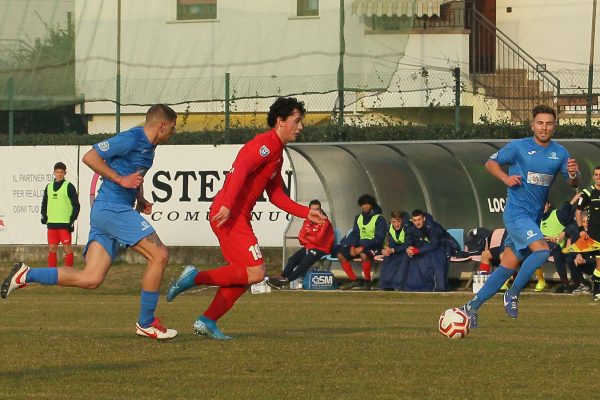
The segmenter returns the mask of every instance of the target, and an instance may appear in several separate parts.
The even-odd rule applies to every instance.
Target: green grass
[[[230,342],[218,342],[192,335],[191,324],[210,302],[215,289],[185,293],[170,305],[161,297],[158,313],[169,326],[179,330],[179,336],[171,342],[157,342],[137,337],[133,331],[138,309],[139,279],[143,270],[142,266],[115,266],[104,285],[96,291],[34,286],[15,292],[0,304],[0,398],[13,399],[146,399],[371,399],[506,398],[513,399],[594,398],[600,390],[597,371],[600,342],[598,327],[600,304],[594,304],[588,296],[526,294],[522,297],[519,320],[513,321],[504,315],[499,295],[488,303],[480,315],[480,328],[463,340],[448,341],[437,332],[437,318],[444,309],[464,303],[469,297],[469,293],[421,294],[382,292],[279,292],[257,295],[246,294],[219,324],[224,332],[236,338]],[[178,274],[179,268],[169,268],[167,279]],[[6,264],[0,267],[1,278],[9,271]]]

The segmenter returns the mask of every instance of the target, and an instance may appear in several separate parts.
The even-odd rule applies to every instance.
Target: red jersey
[[[334,232],[329,220],[327,220],[322,224],[317,223],[305,220],[299,233],[298,238],[301,245],[307,249],[314,249],[322,251],[326,253],[330,253],[334,242]]]
[[[283,181],[281,175],[283,160],[283,152],[284,144],[277,135],[274,129],[257,135],[241,148],[234,162],[230,171],[227,175],[222,189],[218,192],[211,206],[211,210],[218,211],[220,207],[224,206],[230,210],[230,217],[226,224],[233,224],[239,219],[248,222],[251,217],[251,212],[262,193],[266,190],[270,202],[279,208],[297,217],[306,219],[309,213],[309,208],[299,204],[290,199],[283,189]]]

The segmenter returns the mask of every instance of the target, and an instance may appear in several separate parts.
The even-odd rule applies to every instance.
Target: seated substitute
[[[403,290],[406,277],[408,272],[409,258],[406,252],[408,245],[405,241],[405,228],[410,218],[406,212],[402,211],[393,210],[390,215],[390,223],[388,229],[384,247],[382,253],[384,257],[379,279],[379,285],[381,289],[386,291],[397,290]]]
[[[596,259],[599,254],[598,252],[590,251],[589,252],[575,253],[570,253],[566,255],[566,263],[568,266],[571,277],[572,283],[566,287],[561,291],[558,291],[562,286],[557,287],[557,293],[590,294],[590,285],[588,281],[584,276],[584,273],[592,277],[596,266]],[[586,232],[588,228],[588,216],[586,211],[581,213],[582,226]],[[575,232],[571,232],[570,238],[573,243],[579,239],[580,234],[576,227]]]
[[[412,291],[447,291],[447,276],[450,257],[454,240],[442,226],[434,220],[432,216],[416,208],[411,214],[412,224],[406,228],[407,255],[411,258],[409,271],[404,289]]]
[[[382,211],[375,198],[367,193],[358,198],[358,204],[363,211],[355,217],[353,228],[337,249],[336,254],[341,265],[350,280],[351,281],[341,288],[347,290],[361,286],[365,290],[370,290],[372,285],[371,274],[371,265],[372,259],[377,251],[381,250],[386,234],[386,222],[383,216],[381,215]],[[352,268],[351,260],[356,257],[360,257],[365,281],[361,284],[358,280]]]
[[[306,219],[303,224],[299,232],[298,239],[302,247],[288,259],[287,263],[281,275],[277,277],[270,277],[267,283],[279,288],[303,276],[312,265],[330,252],[334,242],[334,232],[330,221],[327,219],[320,223],[314,222]],[[321,207],[320,201],[315,199],[310,201],[309,208],[320,212],[325,215]]]

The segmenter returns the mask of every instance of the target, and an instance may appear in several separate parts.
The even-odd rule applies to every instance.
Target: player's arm
[[[67,193],[71,203],[72,207],[72,212],[70,218],[70,224],[73,224],[75,220],[77,220],[78,216],[80,212],[80,205],[77,192],[76,189],[72,183],[69,183],[69,185],[67,188]]]
[[[287,195],[283,189],[283,182],[279,171],[278,170],[274,177],[268,182],[266,189],[270,202],[279,208],[297,217],[311,220],[309,216],[310,208],[294,201]]]
[[[136,188],[140,186],[143,181],[143,177],[139,171],[126,176],[122,176],[112,169],[108,165],[95,148],[93,148],[84,154],[82,160],[84,164],[104,178],[112,181],[120,185],[125,188]]]
[[[578,165],[574,158],[567,157],[566,170],[567,176],[567,182],[570,186],[574,187],[578,187],[579,183],[579,179],[580,173]],[[564,170],[563,173],[564,176]]]
[[[41,206],[41,223],[46,225],[47,221],[47,207],[48,201],[47,186],[44,190],[44,193]]]
[[[492,175],[501,181],[506,185],[510,187],[517,186],[521,185],[521,176],[517,175],[510,176],[504,172],[499,162],[492,159],[488,159],[485,164],[487,171]]]

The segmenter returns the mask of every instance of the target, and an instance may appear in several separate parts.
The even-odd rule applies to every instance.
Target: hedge
[[[497,124],[464,125],[458,133],[446,125],[437,125],[419,126],[415,125],[362,127],[346,126],[340,128],[331,125],[307,126],[302,132],[298,142],[330,142],[345,141],[350,142],[373,141],[432,140],[483,139],[508,139],[525,137],[531,135],[531,131],[528,125]],[[189,133],[178,133],[170,140],[169,144],[211,144],[215,145],[227,143],[234,144],[244,143],[261,130],[253,128],[233,129],[226,132],[220,131],[213,131]],[[14,144],[18,146],[45,145],[91,145],[113,136],[109,134],[93,135],[65,134],[20,134],[14,136]],[[600,126],[594,126],[590,128],[579,125],[564,125],[557,128],[555,138],[560,139],[574,138],[589,139],[600,139]],[[0,137],[0,145],[8,145],[8,134],[2,133]]]

